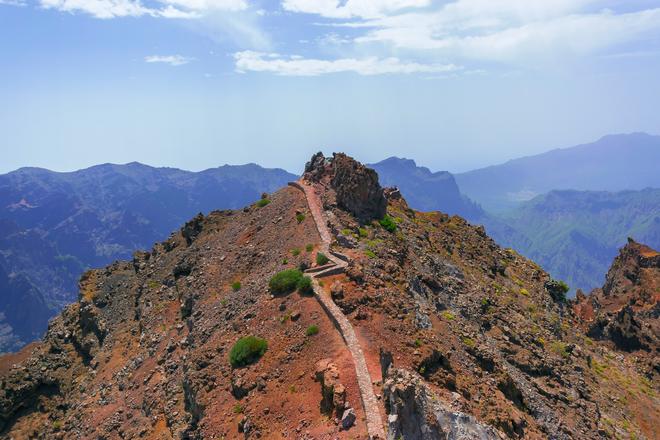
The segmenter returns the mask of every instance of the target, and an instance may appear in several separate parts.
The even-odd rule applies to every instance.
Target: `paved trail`
[[[313,187],[300,180],[289,184],[304,192],[310,210],[321,238],[321,251],[334,263],[333,267],[311,274],[312,278],[315,296],[340,332],[352,356],[358,381],[362,401],[366,416],[367,429],[371,439],[386,439],[385,433],[379,409],[379,403],[374,393],[370,374],[368,370],[365,358],[354,330],[350,322],[340,309],[318,284],[318,278],[343,272],[347,265],[346,257],[340,254],[333,253],[330,249],[332,236],[327,226],[327,222],[318,196]]]

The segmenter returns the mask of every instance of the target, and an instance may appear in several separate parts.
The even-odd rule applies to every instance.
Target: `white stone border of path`
[[[371,376],[368,370],[365,358],[354,330],[350,322],[330,297],[324,293],[318,282],[318,278],[343,272],[348,263],[346,256],[334,253],[329,249],[332,237],[321,207],[320,201],[313,187],[299,180],[288,184],[304,192],[309,208],[321,238],[321,249],[336,266],[311,274],[315,296],[342,336],[352,356],[366,418],[367,429],[370,439],[386,439],[379,408],[379,403],[374,393]]]

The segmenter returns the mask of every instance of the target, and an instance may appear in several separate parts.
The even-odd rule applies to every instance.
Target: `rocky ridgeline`
[[[459,217],[412,211],[398,191],[381,189],[376,174],[342,153],[328,159],[317,153],[306,167],[303,192],[290,185],[242,209],[195,217],[165,241],[135,254],[133,260],[90,271],[80,281],[80,298],[50,323],[45,339],[15,354],[0,358],[0,438],[95,439],[366,439],[373,406],[388,429],[386,439],[558,439],[657,438],[660,416],[657,350],[658,252],[631,242],[613,265],[604,288],[574,302],[564,301],[562,286],[535,263],[497,245],[484,231]],[[321,274],[326,260],[319,252],[347,257],[339,270],[315,280],[316,293],[344,317],[352,340],[345,341],[319,301],[304,290],[276,292],[268,281],[280,271],[310,268]],[[245,363],[232,362],[235,346],[247,336],[266,344]],[[363,404],[364,388],[372,392],[374,406]],[[328,222],[321,235],[314,218]]]
[[[322,153],[316,153],[306,165],[304,178],[312,182],[324,183],[334,190],[337,205],[354,215],[358,221],[365,222],[383,217],[386,212],[387,202],[384,195],[384,191],[379,184],[377,173],[372,169],[366,167],[352,158],[342,153],[334,153],[332,158],[325,158]]]
[[[629,352],[634,352],[646,359],[649,367],[660,373],[659,355],[660,355],[660,253],[629,238],[628,244],[620,250],[609,271],[602,289],[596,289],[587,296],[579,292],[573,306],[575,312],[580,318],[587,335],[594,339],[611,342],[616,348]]]

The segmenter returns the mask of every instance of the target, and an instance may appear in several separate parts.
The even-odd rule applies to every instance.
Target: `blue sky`
[[[364,161],[376,161],[391,155],[410,157],[434,170],[462,171],[560,147],[592,141],[605,134],[638,131],[660,134],[660,1],[546,0],[269,0],[0,0],[0,173],[24,166],[39,166],[57,170],[71,170],[103,162],[138,162],[197,170],[224,164],[254,162],[298,172],[313,151],[345,151]]]

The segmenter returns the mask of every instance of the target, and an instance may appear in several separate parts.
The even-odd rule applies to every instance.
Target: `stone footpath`
[[[371,439],[386,439],[385,433],[379,409],[379,403],[374,393],[371,376],[368,370],[365,358],[354,330],[350,322],[329,295],[325,294],[318,283],[318,278],[343,272],[347,264],[347,258],[343,255],[332,252],[330,248],[332,237],[327,225],[320,200],[313,187],[300,180],[289,184],[303,191],[305,195],[311,213],[321,238],[321,251],[333,262],[334,266],[312,274],[312,278],[315,296],[337,328],[342,336],[352,356],[358,381],[362,401],[366,416],[367,429]]]

